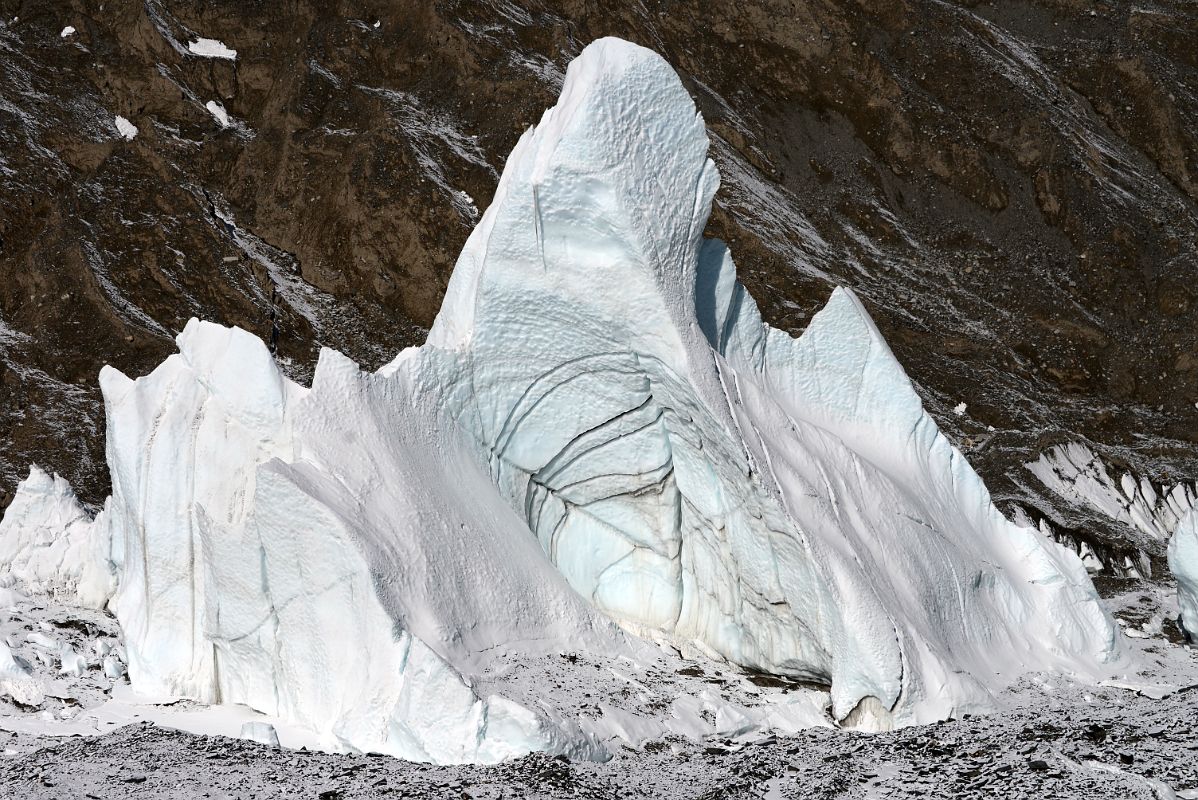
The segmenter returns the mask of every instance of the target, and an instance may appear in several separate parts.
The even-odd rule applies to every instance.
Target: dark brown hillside
[[[1178,0],[1141,4],[1062,2],[636,2],[157,2],[0,2],[0,499],[3,506],[31,460],[62,473],[92,502],[106,494],[98,370],[105,363],[142,375],[174,350],[171,338],[191,315],[242,326],[277,344],[278,357],[302,380],[321,345],[337,347],[371,369],[425,336],[464,238],[488,202],[508,150],[553,99],[567,62],[591,39],[615,34],[657,49],[679,70],[707,119],[724,182],[709,231],[731,242],[741,275],[773,324],[798,332],[836,284],[852,285],[865,300],[938,419],[978,466],[999,498],[1054,509],[1020,465],[1046,444],[1067,437],[1089,438],[1106,454],[1162,481],[1198,475],[1198,8]],[[199,36],[219,39],[239,53],[235,62],[191,55],[186,44]],[[112,122],[120,113],[140,129],[133,141],[120,139]],[[205,106],[222,103],[232,124],[223,129]]]

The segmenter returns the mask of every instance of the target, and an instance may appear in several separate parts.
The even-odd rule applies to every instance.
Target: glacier
[[[104,537],[93,533],[93,519],[80,503],[67,481],[56,474],[52,476],[33,464],[27,478],[20,482],[12,502],[0,522],[0,569],[5,583],[18,585],[31,594],[44,596],[73,605],[100,608],[105,605],[113,590],[112,574],[107,561],[107,546]]]
[[[56,586],[113,611],[124,633],[130,683],[137,691],[240,704],[311,729],[336,746],[442,763],[496,761],[536,750],[602,758],[603,737],[565,710],[510,698],[488,668],[494,660],[579,651],[643,661],[661,645],[825,687],[835,724],[876,729],[985,710],[1004,686],[1028,670],[1055,669],[1095,676],[1124,656],[1114,627],[1076,554],[1003,517],[963,455],[942,435],[857,296],[839,288],[797,339],[764,323],[724,244],[702,236],[719,181],[701,116],[670,65],[647,49],[614,38],[590,44],[569,67],[559,100],[513,149],[490,206],[464,246],[428,340],[371,374],[331,348],[322,350],[310,388],[286,379],[261,340],[244,331],[192,319],[177,339],[179,353],[136,381],[107,366],[101,373],[113,493],[94,522],[80,527],[65,486],[35,473],[0,527],[2,581],[31,590]],[[55,527],[70,532],[59,554],[33,557]]]
[[[1139,478],[1129,472],[1124,472],[1117,484],[1100,457],[1081,442],[1070,442],[1050,448],[1036,461],[1025,465],[1047,487],[1071,504],[1092,509],[1142,535],[1147,543],[1167,542],[1167,564],[1177,583],[1180,610],[1179,623],[1192,640],[1198,632],[1198,484],[1184,481],[1157,487],[1147,477]],[[1138,568],[1127,555],[1124,567],[1134,574],[1151,575],[1148,554],[1142,553]],[[1097,562],[1092,550],[1088,555]],[[1040,523],[1047,531],[1047,522]],[[1088,546],[1082,543],[1083,554]]]

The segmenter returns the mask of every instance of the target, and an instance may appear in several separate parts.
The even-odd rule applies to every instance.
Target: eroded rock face
[[[835,284],[852,285],[912,375],[930,411],[971,456],[1002,502],[1036,495],[1019,472],[1041,451],[1043,430],[1080,433],[1160,484],[1192,479],[1198,364],[1195,353],[1195,127],[1184,117],[1195,104],[1190,9],[1173,2],[1138,8],[1011,4],[963,8],[935,2],[721,7],[692,3],[399,3],[368,12],[307,2],[288,6],[113,1],[0,4],[0,98],[0,446],[0,506],[33,460],[69,478],[88,503],[106,495],[100,396],[93,381],[102,363],[143,375],[173,350],[172,338],[193,315],[243,327],[271,343],[290,376],[308,378],[320,343],[335,346],[371,368],[426,336],[457,254],[492,193],[506,153],[557,92],[566,63],[590,40],[612,33],[659,49],[676,68],[704,113],[724,180],[708,230],[735,244],[742,277],[772,325],[798,334]],[[200,40],[220,41],[237,58],[212,58],[191,49]],[[126,142],[113,125],[120,114],[140,131]],[[206,107],[225,108],[231,125],[222,128]],[[1150,458],[1134,431],[1157,436]],[[1048,514],[1057,500],[1044,494],[1035,505]],[[969,408],[960,419],[946,412],[961,401]]]

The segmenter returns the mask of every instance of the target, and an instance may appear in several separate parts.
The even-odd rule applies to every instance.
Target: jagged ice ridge
[[[435,762],[493,761],[539,749],[601,758],[602,733],[565,713],[474,689],[495,651],[540,654],[579,649],[637,659],[648,651],[638,634],[758,670],[827,685],[832,719],[860,728],[915,723],[988,707],[994,691],[1025,670],[1054,668],[1093,674],[1120,657],[1115,631],[1076,555],[999,514],[980,478],[938,429],[860,302],[840,288],[797,340],[767,326],[737,278],[728,248],[702,235],[719,180],[701,118],[673,70],[652,51],[605,38],[589,46],[569,67],[559,102],[516,144],[490,207],[464,247],[429,339],[371,375],[332,349],[322,351],[310,389],[285,379],[262,342],[246,332],[192,320],[178,338],[179,353],[136,381],[109,367],[102,371],[113,494],[84,537],[56,480],[43,506],[68,508],[72,559],[53,554],[27,485],[0,527],[9,581],[28,587],[76,587],[79,602],[108,606],[122,625],[134,689],[245,705],[318,731],[333,744]]]
[[[1069,502],[1096,510],[1117,522],[1139,531],[1152,540],[1168,540],[1182,518],[1198,505],[1198,485],[1182,482],[1158,490],[1147,477],[1139,479],[1126,471],[1116,484],[1100,457],[1081,442],[1070,442],[1049,448],[1038,460],[1025,465],[1044,485]]]

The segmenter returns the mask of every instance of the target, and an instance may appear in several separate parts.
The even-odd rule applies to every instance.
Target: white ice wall
[[[898,720],[924,719],[985,703],[994,673],[1012,674],[1034,665],[1101,661],[1113,652],[1113,632],[1076,557],[998,514],[979,478],[939,432],[861,305],[848,291],[839,291],[798,341],[763,325],[723,246],[700,239],[719,177],[708,157],[703,124],[681,84],[659,57],[628,43],[603,39],[570,68],[560,102],[515,147],[493,204],[465,247],[423,357],[432,360],[434,344],[469,362],[469,382],[450,394],[450,411],[470,433],[496,484],[573,586],[603,611],[633,627],[659,630],[702,645],[738,664],[831,683],[836,717],[845,718],[867,697]]]
[[[1177,582],[1183,622],[1192,637],[1198,628],[1198,540],[1195,533],[1195,519],[1198,514],[1198,484],[1183,482],[1157,489],[1150,480],[1125,472],[1117,483],[1099,456],[1080,441],[1051,447],[1035,462],[1026,465],[1046,486],[1068,501],[1098,511],[1111,519],[1145,535],[1152,541],[1168,541],[1168,564]],[[1142,553],[1140,570],[1147,574],[1148,557]],[[1129,558],[1128,568],[1135,570]]]
[[[178,339],[180,353],[135,382],[110,369],[102,374],[109,425],[109,461],[115,486],[108,514],[119,589],[111,605],[125,632],[131,682],[139,691],[189,696],[208,702],[240,703],[318,731],[332,744],[436,762],[493,761],[539,749],[583,751],[590,745],[545,726],[537,714],[500,698],[475,696],[464,677],[478,652],[502,643],[615,638],[615,632],[570,591],[529,538],[510,540],[509,530],[519,525],[472,462],[455,452],[454,438],[440,439],[426,409],[436,409],[435,397],[414,397],[406,371],[372,377],[332,350],[323,353],[310,391],[291,383],[279,372],[262,341],[243,331],[192,321]]]
[[[570,65],[559,102],[512,152],[492,204],[467,243],[428,341],[371,375],[334,351],[323,351],[310,390],[285,380],[262,343],[243,331],[192,321],[178,339],[180,352],[136,382],[108,368],[102,374],[114,495],[91,535],[104,544],[118,588],[111,604],[124,630],[133,686],[220,702],[239,702],[317,730],[335,743],[431,761],[490,761],[537,749],[595,755],[597,745],[567,718],[501,697],[471,688],[496,649],[539,654],[577,649],[636,659],[637,647],[607,619],[740,665],[829,684],[836,719],[867,727],[922,721],[987,706],[992,692],[1024,669],[1094,670],[1117,656],[1114,631],[1075,555],[1000,517],[977,475],[939,432],[855,295],[840,289],[797,341],[764,325],[723,244],[701,239],[718,181],[701,119],[677,77],[661,57],[627,42],[604,38]]]
[[[1198,484],[1181,482],[1158,491],[1148,478],[1138,479],[1130,473],[1124,473],[1118,481],[1113,478],[1101,458],[1080,441],[1053,446],[1027,467],[1047,487],[1066,500],[1098,511],[1114,520],[1142,533],[1157,541],[1166,541],[1186,513],[1198,506]]]
[[[1168,548],[1167,555],[1170,570],[1176,579],[1181,622],[1190,639],[1198,639],[1198,508],[1184,515],[1176,527]]]

